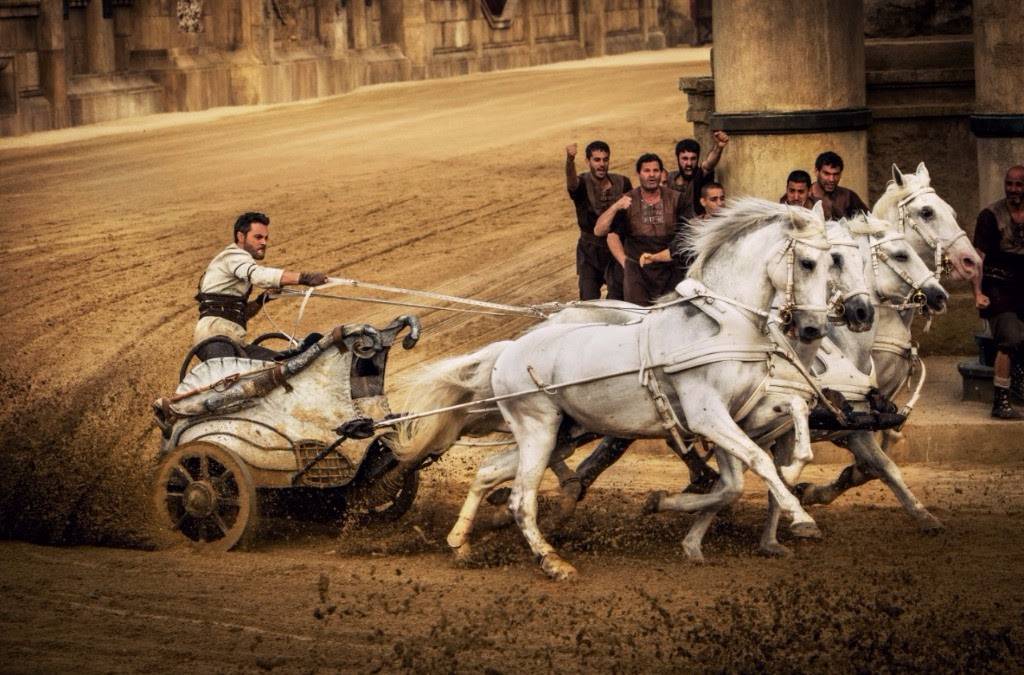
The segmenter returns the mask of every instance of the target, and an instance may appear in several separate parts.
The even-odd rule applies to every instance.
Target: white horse
[[[545,325],[508,344],[493,346],[441,369],[439,380],[452,384],[452,370],[471,380],[482,378],[492,362],[491,385],[496,396],[509,396],[498,404],[519,445],[518,472],[509,505],[532,550],[541,558],[544,570],[553,577],[564,578],[576,573],[541,536],[536,523],[536,491],[554,450],[560,425],[566,417],[593,432],[623,437],[669,437],[676,424],[710,440],[761,476],[784,509],[793,517],[792,531],[799,536],[820,536],[818,528],[785,487],[766,453],[745,435],[731,418],[761,394],[769,355],[774,349],[750,318],[764,311],[776,291],[785,291],[796,336],[807,341],[820,339],[826,325],[827,276],[831,261],[820,215],[759,200],[741,200],[710,227],[699,229],[694,236],[695,260],[690,272],[702,275],[708,287],[728,290],[685,298],[669,293],[661,307],[648,312],[641,322],[624,325]],[[737,312],[748,317],[736,334],[720,335],[721,327],[693,301],[721,303],[721,312]],[[396,455],[412,461],[442,448],[435,430],[447,424],[434,419],[435,434],[407,445],[397,442]],[[720,338],[726,341],[708,353],[693,353],[692,345]],[[459,393],[474,388],[456,381]],[[418,435],[415,431],[403,434],[407,440]]]
[[[981,270],[981,259],[958,224],[954,210],[930,188],[930,176],[922,162],[914,174],[904,174],[893,164],[892,171],[893,179],[871,212],[874,216],[894,223],[932,272],[941,274],[946,259],[951,265],[954,279],[970,279]],[[879,312],[877,325],[872,336],[852,335],[845,331],[835,331],[834,342],[866,373],[874,366],[879,390],[888,397],[894,396],[908,380],[916,358],[912,345],[911,325],[915,314],[912,308],[899,309],[891,303]],[[927,532],[941,529],[942,525],[913,494],[907,486],[898,467],[887,455],[870,432],[856,432],[843,436],[842,443],[854,454],[855,463],[847,467],[829,485],[800,484],[798,490],[805,505],[830,503],[847,490],[879,477],[890,488],[910,516]],[[882,438],[888,440],[888,432]]]
[[[781,373],[766,395],[738,422],[746,434],[764,446],[789,429],[801,440],[791,458],[798,474],[804,460],[810,460],[810,439],[807,424],[807,386],[798,374],[795,391],[781,386]],[[873,320],[873,310],[860,249],[846,229],[838,223],[830,222],[826,225],[831,257],[830,275],[833,297],[841,301],[843,316],[855,330],[869,330]],[[515,476],[518,466],[518,451],[514,449],[487,458],[478,470],[448,541],[461,559],[470,553],[468,536],[474,525],[478,508],[487,493]],[[639,320],[641,310],[637,306],[617,301],[603,301],[573,307],[562,311],[549,318],[547,323],[593,323],[626,324]],[[576,448],[568,441],[554,454],[552,467],[564,485],[560,517],[564,519],[570,515],[580,495],[574,472],[564,464],[564,458]],[[683,544],[684,550],[691,559],[702,560],[701,543],[707,525],[697,524],[688,534]],[[794,350],[804,365],[808,367],[819,342],[790,340]],[[742,478],[728,482],[733,495],[742,492]],[[506,523],[504,517],[499,515],[491,525]],[[775,298],[776,307],[783,302],[782,293]],[[783,478],[792,483],[787,477],[788,467],[783,467]]]

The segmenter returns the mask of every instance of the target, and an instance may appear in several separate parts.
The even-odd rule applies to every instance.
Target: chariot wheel
[[[372,504],[364,506],[364,514],[372,519],[388,522],[396,521],[408,512],[414,501],[419,487],[419,471],[412,470],[407,472],[403,477],[401,482],[385,500]]]
[[[250,542],[258,526],[259,511],[255,486],[248,468],[234,453],[219,445],[198,441],[184,444],[169,452],[162,460],[157,471],[154,492],[154,499],[158,521],[170,534],[172,539],[180,543],[190,543],[209,550],[225,551]]]

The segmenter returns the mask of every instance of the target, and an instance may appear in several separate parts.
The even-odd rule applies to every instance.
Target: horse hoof
[[[573,579],[577,576],[577,572],[575,568],[556,554],[551,553],[542,557],[541,562],[541,566],[544,572],[551,578],[557,581],[565,581]]]
[[[704,557],[700,545],[692,545],[684,543],[683,548],[684,553],[690,562],[698,564],[704,564],[706,561]]]
[[[790,528],[790,532],[795,538],[819,540],[822,539],[822,534],[819,528],[814,521],[805,521],[792,524]]]
[[[758,550],[759,554],[766,557],[783,558],[789,557],[792,555],[792,551],[787,547],[777,543],[772,543],[770,544],[761,544]]]
[[[667,495],[666,491],[659,490],[650,492],[644,503],[641,511],[642,515],[649,515],[659,512],[660,508],[660,503],[663,497]]]
[[[471,546],[468,542],[453,548],[453,553],[456,563],[461,564],[465,564],[469,562],[471,557],[472,551]]]
[[[918,517],[918,524],[921,531],[926,534],[938,534],[946,530],[945,525],[933,515],[925,511],[923,514]]]

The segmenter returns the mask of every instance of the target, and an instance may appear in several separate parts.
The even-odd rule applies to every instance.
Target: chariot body
[[[404,330],[403,348],[412,349],[419,337],[419,321],[413,316],[400,316],[381,330],[368,325],[340,325],[325,335],[311,335],[300,348],[285,352],[275,362],[248,358],[243,345],[234,344],[236,356],[208,359],[189,369],[195,350],[186,357],[175,394],[154,402],[154,411],[163,436],[154,491],[157,516],[172,539],[218,550],[228,550],[252,540],[260,529],[261,516],[287,515],[304,519],[339,519],[356,504],[361,512],[377,517],[398,518],[411,506],[419,482],[416,471],[403,472],[400,480],[387,480],[388,474],[397,464],[385,434],[375,434],[374,422],[392,415],[383,387],[389,349]],[[270,334],[258,337],[254,345],[284,335]]]

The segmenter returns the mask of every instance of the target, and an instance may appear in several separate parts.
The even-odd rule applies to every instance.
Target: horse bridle
[[[787,281],[783,302],[778,308],[778,313],[780,325],[785,327],[791,325],[794,318],[794,311],[822,311],[828,313],[831,308],[831,304],[821,305],[797,304],[795,300],[795,279],[796,249],[798,245],[804,245],[819,250],[830,250],[831,244],[826,241],[826,245],[818,245],[805,240],[789,236],[789,240],[782,252],[780,257],[786,257],[787,271]]]
[[[927,298],[923,290],[924,285],[931,280],[937,282],[936,274],[929,270],[920,280],[914,280],[907,271],[895,263],[885,251],[881,249],[882,245],[894,241],[905,240],[905,235],[895,232],[891,232],[879,238],[869,233],[867,239],[870,251],[875,294],[878,301],[878,306],[887,306],[898,311],[902,311],[906,309],[920,309],[927,306]],[[884,297],[878,292],[877,283],[879,267],[883,263],[888,267],[909,286],[910,290],[902,301],[893,303],[889,298]]]
[[[948,274],[951,270],[952,265],[945,253],[961,238],[967,238],[967,234],[962,230],[948,241],[943,241],[933,229],[911,217],[909,208],[909,204],[924,194],[935,194],[935,190],[930,187],[924,187],[913,192],[898,202],[897,207],[897,225],[901,233],[905,233],[908,226],[917,232],[922,239],[934,252],[934,267],[939,279],[944,274]]]
[[[830,322],[835,325],[843,325],[848,323],[845,313],[845,305],[848,300],[857,295],[866,295],[870,298],[870,292],[868,288],[845,290],[837,283],[829,281],[834,287],[834,291],[828,302]],[[830,248],[845,247],[855,249],[860,257],[860,248],[856,241],[849,237],[841,240],[829,240]]]

